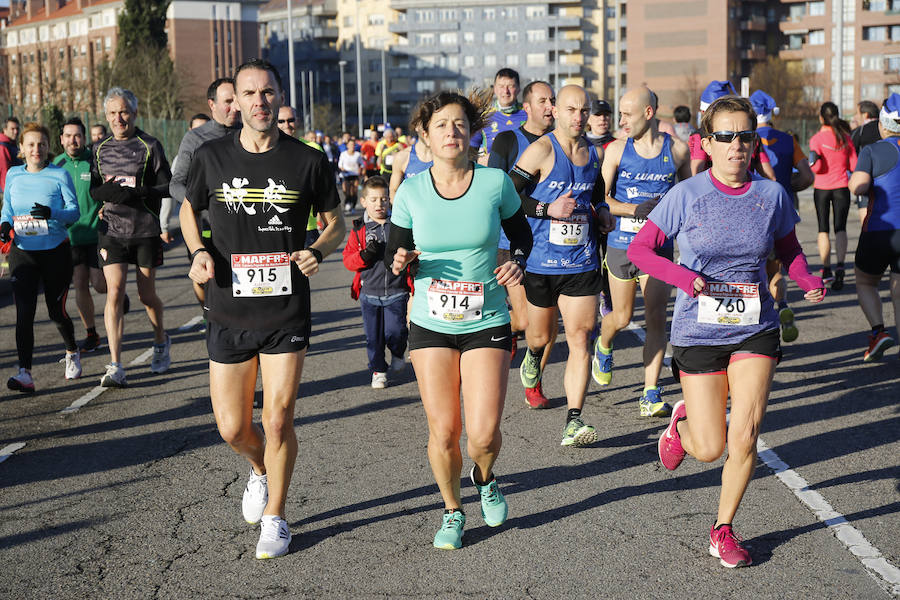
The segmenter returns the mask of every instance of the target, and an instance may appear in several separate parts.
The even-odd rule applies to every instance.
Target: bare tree
[[[696,67],[692,65],[690,71],[686,74],[684,79],[676,92],[676,101],[691,108],[692,114],[696,115],[699,110],[700,97],[705,87],[705,82],[700,77]]]
[[[806,92],[807,87],[816,83],[816,75],[805,69],[801,61],[788,61],[775,57],[770,57],[764,62],[757,63],[751,71],[750,80],[752,90],[763,90],[772,97],[780,108],[782,116],[791,117],[804,117],[816,114],[818,106],[816,101],[807,97]]]

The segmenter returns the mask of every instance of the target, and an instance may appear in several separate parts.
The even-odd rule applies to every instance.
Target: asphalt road
[[[655,442],[667,421],[638,416],[640,343],[635,332],[619,337],[612,385],[602,391],[591,383],[584,418],[598,428],[601,440],[593,448],[575,449],[559,447],[565,415],[562,381],[566,344],[559,343],[543,381],[554,408],[537,412],[526,407],[516,368],[512,369],[503,423],[504,446],[495,470],[511,508],[508,523],[493,530],[482,523],[474,487],[464,478],[463,495],[468,518],[464,548],[450,553],[430,547],[442,507],[425,455],[427,429],[411,367],[384,390],[371,390],[359,309],[349,296],[350,274],[333,254],[313,280],[314,332],[295,415],[300,451],[286,510],[294,538],[289,556],[262,562],[252,557],[259,530],[242,522],[239,506],[248,466],[219,439],[210,408],[204,336],[197,329],[178,330],[200,314],[189,287],[184,250],[175,246],[158,274],[158,290],[166,305],[165,321],[174,341],[172,369],[161,376],[149,372],[150,327],[139,309],[132,275],[124,352],[130,387],[93,395],[108,357],[102,350],[85,357],[83,379],[64,381],[61,342],[42,305],[38,311],[34,376],[39,393],[31,397],[0,391],[0,456],[25,443],[0,464],[0,597],[5,598],[726,598],[888,598],[900,595],[900,366],[896,347],[879,363],[863,364],[867,326],[856,302],[852,273],[845,288],[818,305],[803,304],[801,291],[792,284],[788,293],[799,319],[800,339],[785,346],[785,358],[777,372],[761,440],[767,446],[734,524],[751,548],[755,563],[751,568],[728,570],[707,554],[707,532],[715,517],[721,461],[706,465],[690,458],[673,474],[661,468]],[[0,281],[0,369],[5,377],[15,370],[14,313],[6,278]],[[804,198],[799,237],[816,268],[812,202]],[[666,373],[666,398],[674,404],[681,391]],[[853,214],[850,223],[852,250],[859,222]],[[885,304],[886,322],[894,320],[889,304]]]

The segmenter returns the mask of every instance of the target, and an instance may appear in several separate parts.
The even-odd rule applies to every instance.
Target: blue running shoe
[[[661,400],[661,389],[658,387],[646,389],[639,401],[640,412],[640,416],[645,417],[649,416],[658,417],[667,417],[671,415],[672,409],[669,404]]]
[[[601,350],[600,337],[598,337],[594,346],[594,354],[592,362],[592,377],[597,384],[603,386],[609,385],[611,381],[611,372],[613,364],[612,349],[610,348],[608,353],[605,353]]]
[[[473,484],[480,495],[481,503],[482,515],[486,524],[491,527],[496,527],[502,525],[507,518],[508,512],[508,506],[504,496],[500,491],[495,476],[491,481],[484,485],[478,485],[474,478],[474,473],[475,465],[470,472],[470,478]]]
[[[435,548],[450,550],[455,549],[459,549],[462,545],[463,530],[465,523],[465,515],[461,510],[456,509],[451,512],[447,512],[443,513],[442,526],[435,535],[433,544]]]

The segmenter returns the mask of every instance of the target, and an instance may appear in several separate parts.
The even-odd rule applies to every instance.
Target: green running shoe
[[[520,367],[520,377],[524,388],[535,388],[541,379],[541,374],[540,360],[527,348]]]
[[[799,332],[794,322],[794,313],[788,306],[779,311],[779,318],[781,325],[782,340],[787,343],[795,341],[798,338]]]
[[[661,389],[659,387],[647,389],[639,400],[640,416],[645,417],[651,416],[654,417],[667,417],[671,415],[672,409],[669,404],[661,400]]]
[[[565,446],[586,446],[595,443],[598,439],[596,431],[592,426],[586,425],[578,416],[568,422],[564,430],[564,435],[560,445]]]
[[[463,530],[465,523],[465,515],[461,510],[457,509],[452,512],[443,514],[442,525],[435,536],[433,544],[435,548],[450,550],[455,549],[459,549],[462,545]]]
[[[597,384],[603,386],[609,385],[611,381],[611,372],[613,364],[612,349],[610,348],[608,354],[601,350],[600,338],[598,335],[594,349],[594,355],[592,361],[592,377]]]
[[[482,515],[486,524],[491,527],[496,527],[502,525],[507,518],[508,512],[508,506],[504,496],[500,491],[495,477],[489,482],[483,486],[476,483],[474,476],[475,465],[470,472],[470,478],[473,484],[480,495],[481,503]]]

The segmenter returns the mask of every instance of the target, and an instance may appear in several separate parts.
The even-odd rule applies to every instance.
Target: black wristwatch
[[[317,263],[321,263],[323,261],[323,257],[322,253],[318,249],[310,247],[305,250],[307,250],[313,254],[317,262]]]
[[[527,263],[527,259],[521,255],[515,255],[510,259],[518,265],[523,272],[525,271]]]
[[[201,247],[190,254],[190,259],[191,263],[192,263],[194,259],[199,253],[204,252],[208,253],[209,251],[205,247]]]

